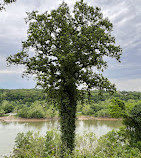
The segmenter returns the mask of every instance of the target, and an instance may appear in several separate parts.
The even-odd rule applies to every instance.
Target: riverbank
[[[43,122],[51,120],[59,120],[59,118],[58,117],[50,118],[44,118],[46,119],[42,118],[39,119],[33,118],[28,119],[30,118],[21,118],[16,116],[10,115],[8,116],[6,116],[0,117],[0,121],[5,122],[26,122],[24,121],[29,122]],[[100,118],[91,116],[87,116],[81,115],[83,116],[79,116],[78,115],[77,120],[108,120],[106,121],[111,120],[123,120],[120,118]]]
[[[79,116],[78,115],[77,120],[123,120],[120,118],[109,118],[99,117],[89,116],[81,115],[83,116]]]

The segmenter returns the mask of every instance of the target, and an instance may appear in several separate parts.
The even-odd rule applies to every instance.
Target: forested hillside
[[[45,100],[45,94],[42,93],[42,90],[38,89],[17,89],[13,90],[12,88],[12,90],[4,89],[0,89],[0,102],[4,101],[2,100],[13,101],[19,101],[23,103],[29,102],[33,102],[37,100],[39,101],[41,100]]]
[[[44,100],[46,99],[46,95],[47,94],[43,93],[42,89],[0,89],[0,104],[3,100],[12,101],[21,101],[23,103],[29,102],[33,102],[37,100],[40,101]],[[112,95],[104,91],[103,90],[100,95],[100,92],[97,90],[95,90],[91,92],[90,100],[92,100],[96,103],[101,102],[99,101],[104,101],[108,99],[111,99],[115,97],[120,99],[124,101],[127,101],[131,99],[134,100],[140,100],[141,98],[141,92],[137,92],[133,91],[134,92],[129,92],[125,91],[117,92]],[[85,99],[87,99],[87,96],[85,96]]]
[[[7,113],[12,112],[17,113],[18,116],[25,118],[45,118],[58,116],[57,104],[53,100],[49,100],[46,93],[45,93],[40,89],[17,89],[13,90],[5,89],[0,89],[0,116],[2,116]],[[120,118],[127,113],[129,113],[135,105],[140,103],[141,101],[141,92],[128,92],[124,91],[120,92],[117,92],[112,95],[106,92],[102,91],[101,93],[97,90],[93,90],[95,91],[92,91],[90,96],[86,95],[83,95],[83,101],[78,101],[77,114],[78,115],[88,115],[98,117],[109,117]],[[84,93],[81,90],[80,94]]]

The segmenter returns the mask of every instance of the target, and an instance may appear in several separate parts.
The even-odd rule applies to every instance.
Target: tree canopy
[[[114,85],[111,85],[107,78],[104,78],[101,73],[97,74],[93,69],[94,67],[98,70],[102,71],[107,67],[107,63],[104,59],[104,56],[115,57],[119,61],[121,53],[121,49],[119,46],[115,46],[115,38],[111,34],[113,26],[108,19],[103,18],[103,16],[99,8],[94,8],[87,5],[81,1],[82,2],[77,2],[74,8],[73,14],[71,14],[67,5],[63,2],[57,10],[54,10],[50,13],[38,14],[38,12],[33,11],[32,13],[28,13],[28,16],[25,22],[29,22],[28,36],[26,41],[22,42],[23,46],[23,50],[15,55],[8,58],[9,63],[20,64],[25,65],[26,69],[25,74],[35,74],[37,78],[38,84],[47,89],[52,91],[60,88],[63,80],[67,84],[74,83],[77,87],[84,83],[86,84],[88,88],[98,88],[110,90],[115,90]],[[30,56],[29,48],[32,48],[34,55]]]
[[[111,34],[113,26],[111,22],[106,18],[104,18],[101,12],[100,8],[91,6],[90,6],[82,1],[75,3],[72,13],[67,4],[63,2],[57,9],[50,12],[46,12],[40,15],[37,11],[29,12],[26,21],[29,25],[27,33],[27,40],[22,42],[22,51],[14,55],[7,58],[8,63],[13,64],[19,64],[25,66],[25,70],[24,75],[28,75],[31,74],[36,76],[37,84],[45,89],[48,94],[56,99],[59,105],[60,115],[61,128],[62,132],[62,139],[65,145],[71,150],[73,149],[74,135],[75,128],[76,108],[78,97],[78,88],[85,85],[88,90],[95,88],[98,89],[103,89],[111,92],[115,92],[115,86],[109,82],[110,81],[101,74],[107,68],[108,64],[104,57],[111,57],[117,59],[119,62],[122,51],[120,47],[115,45],[115,38]]]
[[[5,10],[5,5],[15,2],[17,1],[15,0],[3,0],[3,3],[0,3],[0,10],[1,12],[4,8]]]

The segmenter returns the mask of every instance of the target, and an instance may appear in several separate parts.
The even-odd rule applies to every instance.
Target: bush
[[[41,106],[38,106],[31,108],[28,113],[28,118],[45,118],[45,114],[42,107]]]
[[[96,113],[101,110],[107,108],[106,105],[107,103],[104,101],[102,101],[98,104],[92,104],[91,107],[94,112],[95,113]]]
[[[45,149],[46,155],[53,155],[51,156],[55,155],[59,155],[60,153],[60,146],[61,142],[60,135],[57,131],[55,131],[51,130],[53,131],[49,131],[46,133],[45,140]]]
[[[76,143],[76,146],[72,154],[73,155],[68,155],[68,152],[64,153],[64,158],[94,158],[112,158],[110,157],[117,158],[133,158],[131,157],[140,158],[141,156],[141,151],[136,147],[131,147],[129,143],[128,135],[126,131],[126,128],[122,128],[118,131],[114,131],[114,130],[103,136],[98,139],[96,137],[94,133],[86,133],[82,136],[77,135],[75,143]],[[60,132],[53,130],[52,131],[48,131],[45,137],[40,136],[39,133],[27,132],[26,134],[22,133],[19,133],[16,138],[15,145],[13,152],[13,156],[10,157],[13,158],[50,158],[54,157],[55,158],[59,158],[60,156],[61,147]]]
[[[118,118],[123,117],[125,114],[125,105],[123,101],[119,99],[116,98],[111,100],[111,105],[110,103],[108,110],[109,108],[109,112],[111,116],[111,117]]]
[[[52,118],[59,115],[58,112],[53,105],[49,105],[47,109],[46,107],[46,117],[51,117]]]
[[[45,113],[43,108],[38,101],[36,102],[35,102],[29,107],[27,107],[27,105],[23,107],[21,108],[23,109],[18,110],[18,116],[25,118],[45,118]]]
[[[95,158],[112,158],[110,157],[117,158],[130,158],[132,157],[139,158],[141,157],[141,153],[139,149],[134,147],[130,147],[127,133],[125,128],[122,128],[118,131],[114,131],[114,130],[103,136],[98,140],[98,144],[95,150]]]
[[[138,105],[135,105],[133,109],[131,111],[128,116],[125,117],[124,122],[124,123],[127,127],[127,132],[129,132],[131,139],[130,144],[133,146],[138,146],[140,149],[141,151],[141,104],[136,104]]]
[[[4,113],[9,113],[13,111],[14,109],[14,107],[9,101],[5,100],[2,102],[2,109],[6,112]]]
[[[98,117],[110,117],[110,115],[108,109],[103,109],[99,111],[96,113],[97,118]]]
[[[45,157],[45,147],[44,142],[45,144],[45,138],[44,138],[40,136],[39,137],[39,133],[35,133],[34,135],[34,133],[29,131],[25,134],[23,133],[19,133],[17,136],[15,140],[15,146],[13,152],[13,156],[11,156],[9,157],[16,158],[32,158],[39,157],[37,158]]]
[[[90,104],[84,104],[82,108],[82,114],[85,115],[91,115],[95,113],[93,111]]]
[[[22,109],[18,111],[18,116],[24,118],[28,118],[28,110],[30,110],[26,107],[23,107]]]
[[[3,110],[6,112],[4,113],[9,113],[13,111],[14,109],[13,105],[11,104],[6,105],[8,106],[3,107]]]
[[[6,112],[2,109],[0,109],[0,117],[4,115],[5,113]]]

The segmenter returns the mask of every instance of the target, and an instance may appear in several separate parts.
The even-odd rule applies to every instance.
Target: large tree
[[[113,26],[111,22],[107,18],[103,18],[100,8],[96,7],[96,8],[88,5],[81,0],[75,4],[72,12],[70,12],[69,8],[66,3],[63,2],[57,9],[50,12],[46,12],[40,15],[37,11],[29,12],[26,21],[29,25],[27,36],[27,40],[22,42],[22,51],[14,55],[7,58],[8,64],[19,64],[25,66],[25,75],[32,74],[36,77],[37,84],[44,88],[49,96],[57,100],[59,110],[60,114],[60,120],[62,136],[62,141],[65,146],[72,151],[74,147],[75,126],[76,112],[76,108],[79,97],[78,89],[85,86],[89,90],[94,88],[97,89],[103,89],[111,92],[115,91],[115,86],[111,84],[107,78],[104,78],[102,74],[103,70],[107,68],[107,63],[105,59],[106,56],[114,58],[120,61],[120,56],[122,51],[120,47],[115,45],[115,38],[111,34]]]

